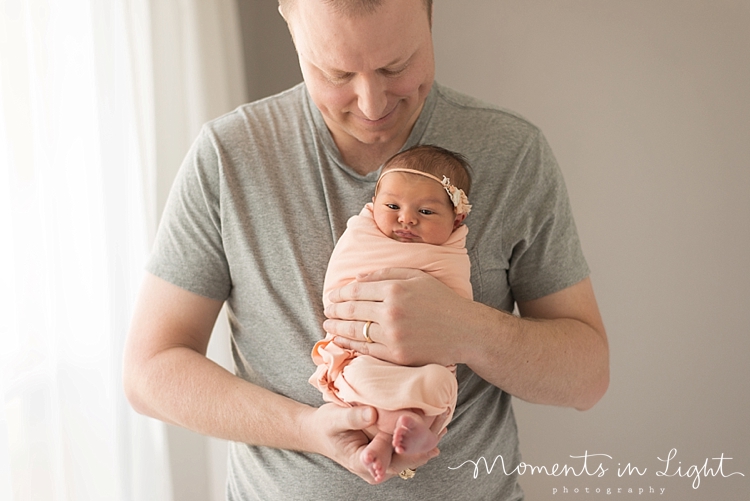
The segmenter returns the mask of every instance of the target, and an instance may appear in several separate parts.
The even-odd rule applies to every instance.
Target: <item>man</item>
[[[170,196],[131,328],[125,357],[125,388],[137,411],[206,434],[230,440],[228,499],[523,499],[515,477],[498,470],[475,478],[473,468],[455,468],[467,460],[502,455],[508,473],[520,459],[510,395],[533,402],[587,409],[600,399],[608,386],[608,350],[606,336],[581,252],[560,172],[540,132],[521,118],[435,84],[430,0],[287,0],[280,2],[298,53],[305,84],[237,110],[206,125],[186,159]],[[434,144],[463,153],[473,167],[472,214],[467,220],[475,302],[464,300],[424,273],[406,269],[384,270],[331,293],[333,304],[323,313],[320,296],[327,260],[347,221],[371,197],[380,165],[397,151],[420,143]],[[314,367],[308,353],[325,330],[338,336],[337,343],[403,365],[458,364],[458,400],[455,416],[437,450],[411,457],[394,456],[386,481],[375,485],[358,457],[367,440],[361,430],[376,421],[374,408],[326,406],[307,380]],[[229,309],[236,377],[204,357],[213,324],[224,301]],[[408,469],[418,471],[411,480],[388,479]],[[510,315],[515,301],[523,318]],[[365,325],[372,344],[362,337]]]

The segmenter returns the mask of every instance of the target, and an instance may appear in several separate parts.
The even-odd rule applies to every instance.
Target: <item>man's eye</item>
[[[380,70],[383,75],[390,77],[395,77],[400,75],[405,72],[408,66],[408,65],[402,67],[393,69],[384,68]]]
[[[336,74],[332,75],[328,74],[325,74],[326,79],[331,83],[336,84],[341,84],[347,82],[351,78],[352,74],[348,73],[343,73],[341,74]]]

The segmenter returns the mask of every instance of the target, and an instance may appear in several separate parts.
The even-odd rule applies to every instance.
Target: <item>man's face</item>
[[[288,19],[299,57],[300,65],[309,93],[322,115],[337,145],[343,154],[372,145],[396,151],[404,144],[421,110],[434,78],[434,58],[429,19],[422,0],[386,0],[374,13],[351,16],[338,12],[320,0],[298,0]]]

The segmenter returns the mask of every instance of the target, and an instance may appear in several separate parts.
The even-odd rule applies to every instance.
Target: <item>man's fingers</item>
[[[386,268],[367,274],[361,274],[356,277],[356,280],[342,287],[332,290],[329,294],[328,299],[334,303],[339,303],[349,301],[368,301],[379,302],[384,300],[386,290],[377,282],[382,282],[400,280],[406,280],[425,275],[425,273],[417,269],[405,268]]]
[[[329,293],[328,298],[332,303],[340,303],[348,301],[382,301],[383,293],[380,287],[374,283],[365,283],[356,280],[344,286],[333,290]]]
[[[325,307],[324,312],[325,316],[330,319],[353,320],[357,320],[366,321],[372,315],[368,315],[376,304],[372,301],[356,300],[350,301],[332,302]]]
[[[374,322],[369,322],[361,321],[356,321],[333,319],[326,319],[323,324],[323,329],[328,333],[332,335],[345,337],[354,341],[372,344],[376,343],[378,339],[381,339],[380,334],[380,325]],[[368,342],[365,332],[366,332],[372,342]],[[345,347],[350,349],[350,346]]]
[[[347,321],[331,318],[324,321],[322,326],[326,333],[336,336],[343,336],[355,340],[364,340],[363,335],[363,327],[366,323],[363,321]],[[372,336],[372,324],[368,330],[369,335]]]
[[[356,351],[357,352],[362,355],[368,355],[377,358],[382,358],[382,350],[383,346],[375,343],[370,343],[354,341],[345,337],[337,336],[332,340],[335,344],[342,348]]]
[[[397,474],[407,468],[416,469],[425,464],[430,460],[438,456],[440,452],[438,448],[435,448],[430,451],[424,453],[408,455],[394,454],[390,465],[388,469],[389,473],[393,474]]]
[[[368,274],[358,274],[355,280],[360,283],[390,280],[404,280],[416,277],[423,273],[419,270],[410,268],[383,268],[385,269],[378,270]]]

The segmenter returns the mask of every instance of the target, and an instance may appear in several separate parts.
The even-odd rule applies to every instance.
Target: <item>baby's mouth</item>
[[[419,237],[415,234],[408,230],[395,230],[394,232],[398,237],[406,239],[414,239]]]

